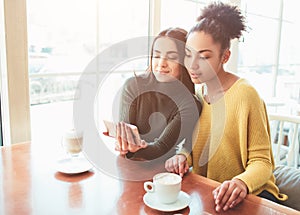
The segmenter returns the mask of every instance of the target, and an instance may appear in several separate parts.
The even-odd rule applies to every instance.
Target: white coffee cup
[[[175,202],[177,200],[181,187],[182,178],[178,175],[173,173],[169,173],[165,172],[166,173],[162,173],[156,174],[153,178],[153,182],[149,181],[145,182],[144,184],[144,188],[146,192],[154,194],[160,203],[166,204],[170,204]]]
[[[72,156],[78,156],[82,150],[83,140],[83,134],[81,131],[77,131],[74,129],[69,129],[71,130],[66,131],[63,137],[62,143],[64,148],[66,152]]]

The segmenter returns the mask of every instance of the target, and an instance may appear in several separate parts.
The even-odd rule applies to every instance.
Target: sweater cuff
[[[188,164],[191,168],[192,164],[192,162],[191,153],[187,150],[184,148],[180,149],[182,150],[176,152],[177,155],[181,154],[182,155],[183,155],[187,158]]]
[[[183,147],[184,148],[182,148],[176,152],[177,155],[181,154],[185,156],[187,159],[189,157],[190,153],[190,152]]]

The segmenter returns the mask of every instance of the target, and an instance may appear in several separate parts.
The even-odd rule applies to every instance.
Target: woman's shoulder
[[[234,85],[235,85],[235,90],[239,92],[240,95],[245,96],[256,97],[260,97],[258,92],[255,88],[247,79],[241,78],[239,79],[238,79]]]
[[[150,82],[151,77],[150,76],[148,73],[143,73],[145,74],[140,74],[138,75],[134,74],[134,76],[130,77],[125,81],[124,86],[126,88],[136,88]]]
[[[257,104],[255,105],[262,103],[263,101],[260,95],[254,86],[247,80],[243,78],[241,78],[235,83],[234,90],[234,95],[235,99],[240,101],[244,103],[251,104]]]

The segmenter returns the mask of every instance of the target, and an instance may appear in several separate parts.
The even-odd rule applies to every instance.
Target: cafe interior
[[[187,201],[165,206],[146,198],[143,182],[151,180],[153,175],[166,170],[159,167],[153,168],[147,164],[141,167],[132,166],[118,157],[118,153],[114,149],[115,139],[102,134],[106,128],[103,120],[114,120],[118,95],[122,86],[128,78],[136,74],[143,73],[148,66],[149,60],[147,56],[133,57],[129,44],[142,37],[150,48],[150,38],[168,27],[179,27],[188,30],[193,26],[202,9],[212,1],[206,0],[130,0],[126,1],[114,0],[0,0],[0,101],[1,105],[0,118],[0,214],[6,215],[17,214],[175,214],[216,214],[211,192],[219,183],[201,176],[190,173],[182,179],[181,193],[187,194]],[[274,174],[280,190],[290,196],[284,204],[277,204],[250,194],[246,198],[238,207],[219,214],[300,214],[300,124],[300,15],[298,11],[299,2],[295,0],[222,0],[221,2],[236,5],[245,17],[247,28],[242,37],[231,41],[231,57],[225,65],[226,70],[248,80],[255,88],[265,103],[269,119],[272,151],[274,159]],[[66,134],[72,136],[73,129],[87,124],[90,131],[95,133],[98,139],[92,149],[80,151],[80,167],[69,166],[65,163],[67,155],[64,144]],[[114,57],[106,61],[109,71],[97,66],[100,58],[107,55]],[[93,140],[83,136],[83,144],[89,144]],[[89,103],[81,104],[82,97],[90,97],[84,101]],[[100,150],[105,151],[100,155],[96,152]],[[89,96],[90,88],[95,91]],[[201,87],[196,85],[196,92]],[[144,174],[145,167],[149,172]]]

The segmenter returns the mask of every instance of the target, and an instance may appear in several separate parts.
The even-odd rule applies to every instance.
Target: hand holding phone
[[[106,132],[103,132],[105,135],[116,138],[117,132],[117,124],[107,120],[103,120],[105,126],[107,130]],[[136,126],[128,123],[125,123],[127,127],[129,127],[131,130],[131,132],[134,138],[139,138],[140,140],[140,137],[138,129]]]
[[[104,123],[106,127],[107,131],[108,132],[102,132],[106,135],[117,139],[117,143],[116,150],[121,152],[121,154],[125,154],[129,151],[131,152],[135,152],[140,149],[143,148],[147,147],[148,144],[143,140],[141,140],[139,132],[137,127],[134,125],[127,123],[123,122],[119,122],[118,124],[105,120],[104,119]]]

